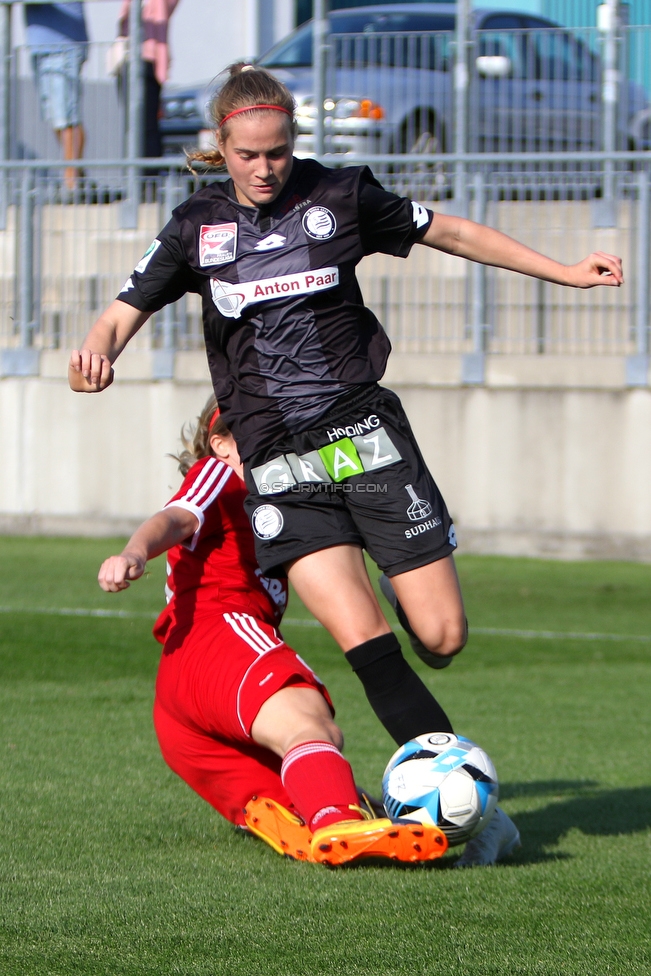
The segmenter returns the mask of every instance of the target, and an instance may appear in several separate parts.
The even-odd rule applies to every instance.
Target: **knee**
[[[328,740],[340,750],[343,750],[344,744],[344,737],[342,732],[336,724],[331,720],[328,725]]]
[[[281,751],[283,755],[296,746],[304,742],[315,741],[329,742],[339,750],[343,750],[344,740],[343,734],[332,719],[320,718],[315,718],[304,723],[299,729],[293,730],[293,734],[287,738]]]
[[[312,739],[325,741],[329,742],[341,750],[343,748],[344,740],[343,734],[339,728],[331,718],[322,718],[314,721],[302,731],[305,741]]]
[[[468,634],[467,623],[465,619],[457,621],[447,621],[433,632],[423,637],[419,635],[422,642],[431,653],[443,657],[450,657],[456,655],[462,650],[467,642]]]

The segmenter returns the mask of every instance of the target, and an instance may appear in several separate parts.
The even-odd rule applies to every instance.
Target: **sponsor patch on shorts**
[[[283,515],[278,508],[272,505],[262,505],[255,509],[252,516],[252,526],[255,534],[262,540],[269,540],[279,535],[282,530],[284,523]]]
[[[438,527],[441,526],[442,522],[441,518],[437,516],[433,518],[415,525],[404,532],[406,539],[414,538],[423,533]]]
[[[353,476],[375,471],[402,460],[399,452],[382,426],[368,434],[342,438],[303,455],[290,454],[277,456],[265,464],[251,468],[251,474],[259,494],[272,494],[289,491],[294,485],[311,483],[338,484]]]

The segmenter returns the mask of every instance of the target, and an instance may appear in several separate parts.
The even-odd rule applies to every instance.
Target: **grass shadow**
[[[504,862],[504,867],[570,859],[572,855],[562,851],[555,850],[570,830],[577,829],[587,836],[613,836],[634,834],[651,828],[651,787],[611,790],[603,790],[596,781],[546,780],[527,783],[512,783],[500,784],[500,799],[523,797],[549,796],[555,798],[543,807],[515,814],[513,818],[521,833],[522,847],[515,855]],[[368,858],[330,869],[348,872],[372,867],[396,871],[450,870],[463,850],[461,846],[449,849],[445,857],[433,861],[415,864],[403,863],[377,858]],[[237,831],[244,837],[259,841],[242,831]]]
[[[603,790],[584,782],[578,784],[585,792],[579,796],[553,801],[541,808],[516,814],[514,818],[520,831],[523,847],[509,863],[519,864],[562,859],[569,857],[567,853],[550,850],[558,845],[571,829],[577,829],[587,836],[610,837],[638,833],[651,828],[651,787],[639,787],[627,789]],[[572,784],[552,783],[506,784],[500,789],[503,797],[544,795],[551,792],[557,795],[563,791],[557,788]],[[544,789],[551,784],[552,790]]]
[[[594,780],[547,780],[531,782],[500,784],[499,792],[501,800],[519,797],[554,796],[561,796],[567,794],[574,796],[588,792],[592,793],[600,788],[599,782]]]

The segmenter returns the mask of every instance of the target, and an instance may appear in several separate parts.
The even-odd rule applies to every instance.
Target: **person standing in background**
[[[142,48],[144,100],[144,137],[143,156],[148,157],[158,157],[162,155],[162,143],[159,128],[159,116],[161,87],[167,79],[170,61],[168,42],[168,29],[169,19],[180,0],[145,0],[142,4]],[[131,0],[123,0],[118,26],[120,37],[127,38],[129,31],[129,15]],[[121,75],[121,88],[126,93],[126,79]]]
[[[82,2],[24,4],[27,42],[31,49],[41,109],[44,120],[51,124],[62,148],[64,160],[79,160],[83,155],[85,136],[81,116],[81,68],[87,57],[88,38]],[[76,187],[79,169],[73,166],[65,168],[65,181],[69,190]]]

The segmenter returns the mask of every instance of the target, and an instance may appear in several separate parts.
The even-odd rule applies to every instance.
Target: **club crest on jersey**
[[[237,223],[231,222],[216,225],[201,225],[199,239],[199,266],[204,267],[212,267],[235,261],[237,241]]]
[[[336,220],[332,212],[326,208],[321,206],[316,206],[307,210],[302,219],[302,225],[307,235],[317,240],[326,240],[332,237],[336,230]]]

